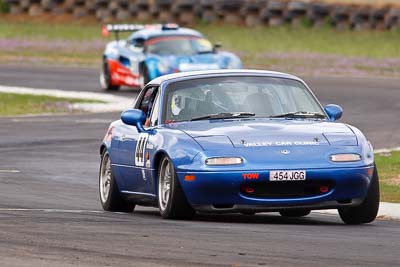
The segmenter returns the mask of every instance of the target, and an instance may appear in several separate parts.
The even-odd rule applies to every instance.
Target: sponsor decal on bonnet
[[[277,141],[275,142],[255,142],[243,143],[243,146],[246,147],[260,147],[279,146],[316,146],[320,145],[320,142],[310,141]]]

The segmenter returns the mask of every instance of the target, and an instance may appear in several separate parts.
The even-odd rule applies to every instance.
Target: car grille
[[[277,199],[310,197],[322,195],[326,194],[332,190],[334,186],[333,182],[328,180],[320,180],[316,181],[290,181],[268,182],[255,182],[243,183],[241,186],[241,193],[246,196],[260,198],[272,198]]]

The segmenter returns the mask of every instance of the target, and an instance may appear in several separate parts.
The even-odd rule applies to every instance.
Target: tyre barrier
[[[307,14],[308,6],[306,3],[298,1],[293,1],[288,3],[286,12],[285,13],[285,20],[289,22],[294,26],[302,24],[301,23],[303,18],[305,18]]]
[[[172,21],[176,21],[184,25],[191,25],[195,23],[196,17],[195,12],[196,0],[177,0],[171,5],[171,9],[172,17],[173,15]]]
[[[215,9],[214,8],[214,1],[212,0],[200,0],[200,19],[205,22],[210,23],[215,22],[217,19],[217,14]]]
[[[241,7],[240,15],[243,19],[246,26],[253,27],[261,26],[263,25],[262,20],[260,14],[261,9],[266,5],[267,0],[249,0],[244,3],[242,9]]]
[[[284,18],[284,12],[286,4],[287,3],[277,0],[270,0],[272,1],[268,1],[266,5],[261,11],[260,17],[267,25],[272,26],[278,26],[283,25],[285,21]]]
[[[219,22],[238,24],[243,24],[250,27],[265,26],[277,26],[287,23],[294,26],[304,23],[316,27],[329,23],[338,29],[349,29],[360,30],[371,29],[386,30],[400,28],[400,3],[396,5],[351,5],[326,3],[322,0],[184,0],[2,0],[9,5],[9,13],[14,14],[21,14],[25,13],[31,16],[39,16],[43,14],[50,14],[57,15],[70,14],[77,19],[89,16],[95,17],[98,21],[107,22],[125,21],[134,20],[144,22],[158,21],[163,22],[174,22],[184,25],[192,25],[198,20],[208,23]]]
[[[237,24],[242,22],[242,19],[240,15],[240,11],[244,3],[244,0],[216,0],[214,6],[217,12],[219,20],[220,20],[227,23],[232,23]]]
[[[319,3],[311,3],[307,11],[307,17],[312,25],[315,27],[320,27],[324,25],[329,17],[330,12],[330,8],[328,5]]]
[[[362,7],[364,8],[358,8],[351,12],[349,17],[350,21],[350,26],[352,29],[359,30],[369,29],[371,28],[370,17],[371,12],[369,8],[368,8]]]
[[[384,25],[385,29],[393,29],[400,28],[400,8],[391,8],[388,13],[385,14],[384,21]]]

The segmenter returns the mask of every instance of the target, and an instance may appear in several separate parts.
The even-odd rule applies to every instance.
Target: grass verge
[[[250,67],[283,71],[302,74],[342,74],[352,76],[368,75],[400,77],[400,31],[365,31],[357,32],[348,30],[338,31],[328,26],[320,28],[308,28],[306,23],[297,27],[284,26],[280,27],[268,27],[250,28],[236,25],[198,23],[194,28],[198,29],[213,42],[221,41],[224,49],[237,53],[243,60],[245,66]],[[0,18],[0,60],[7,62],[41,62],[47,64],[71,64],[97,66],[100,64],[101,55],[106,43],[113,38],[104,39],[101,35],[101,24],[91,20],[74,20],[66,18],[52,17],[36,19],[18,18],[5,15]]]
[[[101,103],[103,102],[97,101],[85,100],[81,99],[67,98],[61,98],[55,97],[34,95],[24,94],[0,93],[0,116],[20,115],[29,114],[52,113],[58,113],[73,112],[73,103]]]
[[[400,151],[394,151],[390,153],[375,154],[375,161],[378,169],[380,181],[381,193],[381,201],[392,202],[400,202]]]

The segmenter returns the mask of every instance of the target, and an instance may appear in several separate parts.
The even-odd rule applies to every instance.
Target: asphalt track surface
[[[0,118],[0,266],[192,266],[399,266],[400,222],[378,220],[371,224],[359,226],[345,226],[337,216],[314,213],[302,219],[285,219],[274,213],[264,213],[253,216],[231,215],[212,216],[208,215],[199,215],[192,221],[161,220],[156,209],[140,208],[131,213],[108,213],[101,210],[98,198],[97,177],[99,162],[98,147],[109,123],[119,117],[119,113],[106,113],[6,118]],[[361,128],[382,147],[398,146],[399,128],[399,87],[395,80],[367,80],[324,78],[318,79],[307,79],[323,103],[334,102],[344,106],[347,120]],[[97,71],[92,69],[77,69],[0,66],[0,84],[34,87],[97,91]],[[135,92],[125,90],[119,94],[135,97]]]
[[[342,121],[349,123],[361,129],[376,148],[400,147],[400,79],[361,78],[325,77],[301,77],[307,82],[323,105],[333,103],[343,106],[344,112]],[[99,69],[93,68],[88,68],[54,67],[10,65],[2,65],[0,68],[0,85],[23,86],[37,88],[59,89],[66,90],[103,92],[99,89]],[[137,90],[125,89],[113,94],[134,98],[137,94]]]

